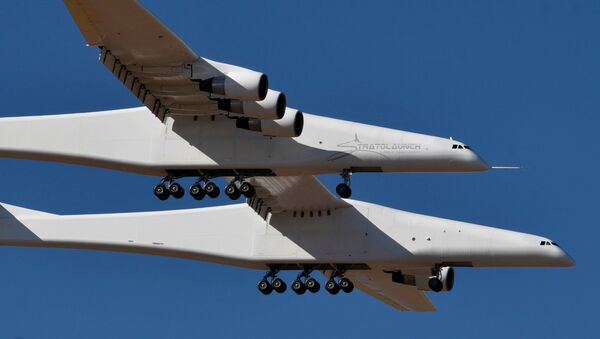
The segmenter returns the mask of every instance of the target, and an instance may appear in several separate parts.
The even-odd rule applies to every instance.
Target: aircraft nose
[[[566,267],[570,267],[575,266],[575,262],[573,258],[563,250],[561,248],[560,252],[561,252],[557,259],[557,264],[558,262],[559,266]]]
[[[474,170],[477,171],[485,171],[489,169],[490,168],[488,164],[480,157],[475,153],[476,152],[471,151],[472,155],[471,164]]]

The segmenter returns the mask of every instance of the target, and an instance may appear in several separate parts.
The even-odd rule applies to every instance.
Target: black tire
[[[346,278],[342,278],[339,283],[340,288],[346,293],[350,293],[353,291],[354,287],[353,283],[348,279]]]
[[[169,187],[169,192],[173,197],[177,199],[181,199],[184,195],[185,192],[183,188],[180,184],[176,183],[172,183]]]
[[[206,193],[202,187],[198,184],[195,184],[191,186],[189,190],[189,194],[195,199],[197,200],[201,200],[205,197]]]
[[[340,288],[338,284],[332,279],[328,280],[325,286],[325,288],[330,294],[335,295],[339,293]]]
[[[306,290],[306,286],[305,285],[300,279],[296,279],[292,284],[291,287],[294,292],[299,295],[300,295],[304,294]]]
[[[342,198],[348,198],[351,196],[352,192],[351,187],[344,183],[340,183],[342,184],[337,185],[336,189],[336,193]]]
[[[431,278],[430,278],[428,282],[428,285],[431,290],[435,292],[438,292],[442,291],[443,287],[443,284],[441,280],[435,277]]]
[[[212,182],[208,182],[204,187],[204,190],[209,197],[212,198],[216,198],[219,196],[220,192],[220,190],[217,185]]]
[[[307,289],[312,293],[316,293],[320,290],[320,286],[319,282],[315,279],[311,277],[312,278],[308,278],[305,283]]]
[[[272,285],[265,279],[264,279],[260,281],[257,287],[258,287],[259,291],[265,295],[267,295],[271,293],[273,289]]]
[[[239,191],[247,198],[252,198],[255,194],[255,190],[254,188],[251,184],[247,182],[243,182],[240,186]]]
[[[160,185],[155,186],[154,191],[154,195],[159,199],[164,201],[165,200],[170,196],[169,192],[166,187],[162,184],[158,184]]]
[[[227,196],[231,199],[233,200],[237,200],[240,196],[241,195],[240,191],[234,183],[232,183],[226,186],[224,191]]]
[[[276,278],[272,281],[271,285],[272,285],[274,290],[279,293],[282,293],[286,291],[287,287],[286,283],[280,278]]]

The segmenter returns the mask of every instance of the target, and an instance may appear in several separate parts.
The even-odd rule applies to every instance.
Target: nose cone
[[[485,171],[489,169],[490,168],[486,162],[478,156],[475,152],[471,151],[470,150],[471,156],[470,165],[474,172],[475,171]]]
[[[556,259],[557,266],[564,267],[571,267],[575,266],[575,262],[573,258],[560,248],[560,254],[556,257],[555,261]]]

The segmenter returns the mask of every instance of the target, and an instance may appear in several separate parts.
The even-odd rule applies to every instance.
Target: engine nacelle
[[[284,116],[280,119],[276,120],[262,120],[254,118],[238,118],[236,122],[236,127],[253,131],[261,132],[264,136],[283,137],[296,137],[302,134],[304,122],[303,113],[297,109],[287,108],[286,107]]]
[[[246,116],[258,119],[268,119],[273,120],[280,119],[284,117],[287,104],[285,95],[283,93],[269,89],[265,98],[261,101],[246,101],[231,99],[222,99],[218,100],[218,109],[230,112],[242,114],[246,115]]]
[[[392,272],[392,281],[403,284],[415,286],[419,289],[422,290],[438,292],[445,291],[451,291],[454,285],[455,273],[453,267],[443,267],[434,275],[406,275],[399,272]]]
[[[231,72],[223,76],[219,76],[203,80],[200,80],[200,90],[207,92],[225,96],[233,99],[253,101],[261,101],[267,96],[268,86],[268,79],[265,74],[248,70],[243,71]]]

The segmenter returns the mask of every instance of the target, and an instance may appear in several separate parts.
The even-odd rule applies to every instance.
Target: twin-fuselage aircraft
[[[0,156],[87,165],[160,177],[153,193],[161,200],[183,197],[186,191],[197,200],[221,194],[213,179],[224,176],[228,183],[223,192],[234,201],[244,195],[246,203],[218,207],[158,212],[62,216],[2,204],[0,216],[0,245],[99,249],[189,258],[268,271],[257,286],[262,293],[284,292],[288,286],[277,274],[282,270],[296,270],[300,272],[289,288],[298,294],[320,291],[320,284],[312,273],[321,271],[327,278],[323,288],[331,294],[359,289],[402,311],[431,311],[436,309],[423,291],[450,291],[454,283],[454,267],[571,267],[575,262],[554,242],[544,237],[409,213],[351,199],[350,175],[361,172],[476,172],[490,168],[470,147],[459,141],[313,115],[288,106],[285,93],[270,88],[267,74],[202,58],[135,0],[64,0],[87,44],[99,49],[99,60],[144,106],[136,108],[99,112],[0,119]],[[339,172],[341,179],[334,196],[313,175]],[[197,181],[187,190],[177,182],[182,177],[194,177]]]

